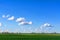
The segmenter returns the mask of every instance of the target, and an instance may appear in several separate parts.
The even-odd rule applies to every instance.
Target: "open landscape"
[[[60,0],[0,0],[0,40],[60,40]]]
[[[41,34],[37,33],[38,34],[34,33],[21,33],[23,34],[19,33],[20,34],[16,33],[2,33],[4,34],[0,34],[0,40],[60,40],[60,34],[49,34],[45,33],[47,34],[43,34],[39,33]]]

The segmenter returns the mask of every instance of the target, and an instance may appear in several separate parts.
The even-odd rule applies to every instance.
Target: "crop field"
[[[20,33],[22,34],[16,34],[10,33],[12,34],[6,33],[8,34],[0,34],[0,40],[60,40],[60,34],[30,34],[24,33],[26,34],[22,33],[24,34]]]

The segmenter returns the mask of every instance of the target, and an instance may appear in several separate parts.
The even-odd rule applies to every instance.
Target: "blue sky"
[[[35,29],[40,28],[41,25],[45,24],[45,23],[48,23],[54,26],[50,29],[49,30],[51,30],[51,32],[55,32],[56,31],[56,32],[60,32],[60,1],[59,0],[0,0],[0,23],[2,23],[2,26],[0,27],[0,30],[6,31],[5,30],[10,30],[10,31],[14,31],[18,29],[18,32],[24,32],[24,28],[26,30],[25,32],[28,32],[29,31],[32,30],[34,33]],[[29,22],[32,21],[32,24],[31,25],[28,24],[28,25],[18,25],[18,22],[16,22],[16,20],[17,18],[22,17],[25,18],[27,22],[28,21]],[[2,15],[11,15],[9,17],[14,16],[14,18],[15,20],[7,20],[8,18],[2,18]],[[29,30],[27,31],[27,30]],[[40,29],[39,29],[40,30]]]

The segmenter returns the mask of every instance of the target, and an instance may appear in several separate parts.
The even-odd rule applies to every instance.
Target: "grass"
[[[26,34],[28,33],[22,34],[24,33],[20,34],[12,34],[14,33],[10,34],[9,33],[3,34],[5,33],[1,34],[0,35],[0,40],[60,40],[60,34]]]

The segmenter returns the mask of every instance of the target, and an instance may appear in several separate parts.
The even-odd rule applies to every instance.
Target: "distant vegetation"
[[[54,34],[50,33],[10,33],[6,32],[8,33],[0,33],[0,40],[60,40],[60,34],[58,34],[52,33]]]

